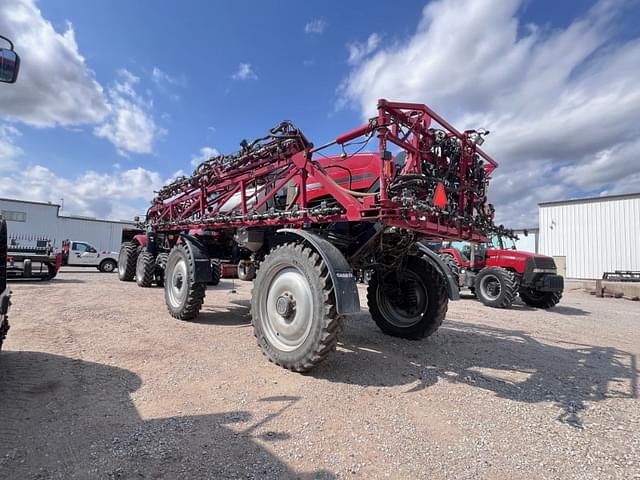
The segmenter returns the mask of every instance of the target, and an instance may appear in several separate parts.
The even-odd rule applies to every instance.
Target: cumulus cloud
[[[322,34],[327,26],[327,22],[323,19],[315,19],[305,24],[304,31],[308,34]]]
[[[626,7],[622,2],[602,0],[563,29],[523,25],[519,17],[523,0],[439,0],[427,4],[414,34],[405,41],[387,45],[354,65],[339,89],[338,106],[353,105],[366,117],[373,113],[378,97],[427,103],[461,129],[485,127],[493,131],[484,147],[501,164],[492,181],[491,198],[497,205],[499,219],[515,226],[537,224],[536,203],[540,201],[639,189],[627,180],[639,170],[634,150],[640,129],[640,39],[617,36],[616,20]],[[451,35],[451,25],[456,25],[455,35]]]
[[[201,163],[211,158],[220,154],[218,150],[212,147],[206,146],[201,148],[199,152],[191,158],[191,162],[190,162],[193,167],[197,167]]]
[[[0,172],[4,172],[14,170],[17,168],[18,164],[17,160],[23,153],[22,149],[15,143],[16,138],[20,136],[21,134],[16,128],[10,125],[0,125]]]
[[[50,201],[57,204],[64,198],[64,213],[115,219],[130,219],[145,212],[154,191],[159,189],[163,183],[160,174],[140,167],[123,171],[116,171],[110,174],[88,171],[74,178],[65,178],[57,175],[45,166],[37,165],[11,174],[0,185],[0,196],[35,201]]]
[[[257,80],[258,77],[253,70],[251,64],[247,63],[240,63],[236,72],[232,75],[232,79],[237,80]]]
[[[65,126],[98,123],[108,114],[108,107],[102,87],[95,79],[94,73],[87,67],[84,57],[80,54],[72,25],[68,23],[65,32],[58,32],[48,20],[44,19],[40,11],[32,0],[3,0],[0,4],[0,32],[14,41],[16,51],[23,57],[18,82],[0,90],[0,113],[13,120],[18,120],[38,127]]]
[[[129,152],[134,153],[152,153],[154,141],[166,134],[166,130],[156,125],[151,112],[152,100],[137,93],[136,87],[141,79],[125,69],[121,69],[118,73],[118,79],[109,90],[110,112],[106,122],[94,129],[95,135],[106,138],[114,144],[120,154],[125,155]]]

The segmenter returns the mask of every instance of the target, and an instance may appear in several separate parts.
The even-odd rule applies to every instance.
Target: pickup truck
[[[92,245],[87,242],[72,240],[65,240],[63,243],[63,265],[78,267],[95,267],[102,272],[109,273],[116,270],[118,262],[118,252],[99,251]]]

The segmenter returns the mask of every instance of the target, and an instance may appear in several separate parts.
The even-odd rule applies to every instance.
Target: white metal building
[[[566,277],[571,278],[598,279],[605,272],[619,270],[640,270],[640,193],[636,193],[543,203],[539,204],[539,253],[555,257],[566,257]]]
[[[0,198],[0,212],[7,221],[9,240],[13,239],[22,244],[28,244],[38,239],[49,239],[55,248],[61,248],[62,241],[66,239],[84,241],[90,243],[100,251],[118,251],[121,243],[123,230],[135,228],[135,222],[104,220],[89,217],[71,216],[63,216],[59,214],[60,206],[56,204]]]

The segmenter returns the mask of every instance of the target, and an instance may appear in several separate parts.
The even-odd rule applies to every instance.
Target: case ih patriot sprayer
[[[478,147],[488,132],[481,130],[458,131],[425,105],[379,101],[377,115],[364,125],[321,147],[314,147],[298,128],[285,121],[254,142],[241,141],[241,150],[232,155],[214,157],[200,164],[191,177],[182,177],[158,191],[144,220],[145,233],[122,245],[118,264],[120,280],[136,280],[140,286],[162,285],[169,314],[180,320],[194,320],[203,305],[207,283],[216,271],[214,259],[226,258],[238,251],[243,262],[257,266],[251,302],[252,322],[259,346],[272,362],[295,371],[307,371],[323,360],[336,346],[343,316],[360,310],[354,270],[372,270],[367,297],[371,316],[384,333],[414,340],[433,334],[445,318],[449,298],[458,299],[458,286],[449,269],[439,256],[419,241],[425,239],[445,239],[487,242],[487,235],[501,230],[493,225],[493,208],[485,202],[489,175],[498,165]],[[320,151],[338,145],[343,153],[325,156]],[[360,153],[372,139],[377,145],[376,152]]]

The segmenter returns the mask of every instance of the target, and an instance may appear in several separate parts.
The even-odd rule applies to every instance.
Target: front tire
[[[136,264],[139,251],[139,247],[137,244],[130,242],[126,242],[121,245],[118,260],[118,276],[121,281],[131,281],[134,279],[136,271]]]
[[[514,275],[511,271],[498,267],[487,267],[480,271],[475,280],[475,293],[477,297],[484,305],[496,308],[510,308],[517,293],[517,283]]]
[[[532,307],[546,309],[552,308],[557,305],[562,297],[562,292],[542,292],[526,288],[521,288],[519,292],[520,297],[524,303]]]
[[[135,278],[138,286],[147,288],[152,286],[154,280],[154,276],[156,268],[156,264],[154,255],[144,249],[138,256],[136,264],[136,274]]]
[[[117,267],[117,265],[115,261],[111,260],[103,260],[99,266],[99,270],[104,273],[110,273],[114,271]]]
[[[390,270],[384,273],[374,272],[369,282],[367,293],[367,297],[370,314],[380,329],[386,334],[402,338],[415,340],[430,336],[439,328],[445,318],[448,307],[448,295],[444,277],[420,257],[411,257],[402,270]]]
[[[259,347],[268,359],[279,366],[298,372],[308,371],[323,361],[336,347],[342,327],[342,317],[337,313],[334,289],[327,266],[322,258],[313,250],[298,243],[289,243],[274,248],[261,263],[254,284],[251,303],[252,322]]]
[[[256,268],[254,262],[250,262],[240,261],[237,267],[237,274],[239,279],[243,281],[251,281],[255,279],[256,275]]]
[[[201,308],[204,301],[206,289],[206,283],[198,282],[194,282],[195,274],[195,262],[188,248],[184,245],[177,245],[171,251],[167,261],[164,278],[164,294],[167,307],[171,316],[180,320],[192,320],[196,318]]]
[[[208,283],[209,285],[214,286],[218,285],[222,276],[222,267],[219,259],[212,259],[211,262],[211,270],[212,274],[211,279]]]

